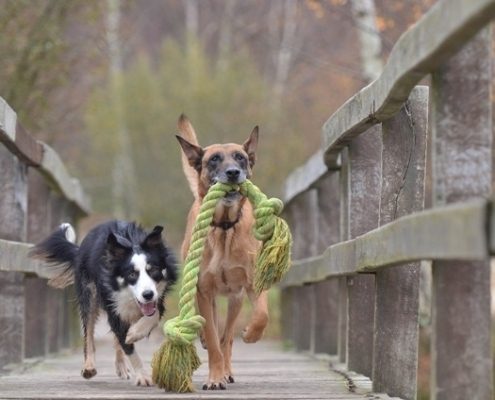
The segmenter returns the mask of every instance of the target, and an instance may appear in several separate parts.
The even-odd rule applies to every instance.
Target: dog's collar
[[[240,210],[237,217],[235,221],[226,221],[216,222],[212,221],[211,226],[218,228],[220,228],[226,231],[234,227],[239,221],[242,215],[242,213]]]

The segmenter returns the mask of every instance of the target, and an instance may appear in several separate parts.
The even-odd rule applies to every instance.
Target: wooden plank
[[[315,189],[311,189],[295,199],[290,205],[290,218],[289,222],[291,227],[293,238],[293,244],[292,253],[294,257],[303,257],[316,254],[317,250],[318,219],[317,200],[317,193]],[[314,292],[313,287],[304,287],[294,288],[292,295],[295,310],[294,320],[295,338],[295,345],[298,350],[308,350],[312,349],[313,331],[315,321],[314,306]]]
[[[337,354],[338,346],[338,279],[331,279],[314,285],[315,303],[315,328],[313,332],[314,340],[314,351],[317,353]],[[339,241],[340,230],[339,225],[340,219],[339,176],[338,172],[327,173],[317,186],[318,202],[318,234],[317,253],[321,253],[326,248],[330,245]]]
[[[70,176],[57,153],[49,146],[44,143],[38,141],[32,136],[18,123],[16,114],[11,108],[5,100],[0,97],[0,142],[25,165],[37,168],[44,174],[54,188],[59,191],[69,200],[73,202],[79,208],[82,215],[88,215],[90,208],[90,202],[88,197],[84,192],[78,180]]]
[[[485,260],[489,255],[487,229],[489,201],[483,200],[472,200],[464,203],[450,205],[412,214],[399,219],[354,239],[330,246],[322,255],[301,260],[294,261],[291,269],[280,282],[281,287],[302,285],[323,280],[327,278],[365,272],[373,272],[400,263],[424,260]]]
[[[23,243],[23,242],[12,241],[0,239],[0,271],[5,272],[20,272],[26,274],[32,274],[42,278],[48,279],[53,277],[53,270],[46,264],[40,261],[29,258],[28,254],[32,246],[32,244]]]
[[[42,143],[43,149],[43,158],[40,168],[40,172],[47,177],[57,190],[61,192],[66,199],[77,205],[83,215],[88,215],[90,208],[90,201],[84,192],[80,183],[77,179],[70,176],[59,156],[51,147],[46,144]]]
[[[373,125],[386,120],[398,112],[408,97],[411,90],[425,76],[434,71],[467,43],[474,35],[495,17],[495,0],[444,0],[438,2],[414,25],[400,37],[392,51],[380,77],[352,97],[337,110],[323,126],[323,134],[325,161],[330,169],[335,165],[339,151],[354,138]]]
[[[381,126],[377,126],[370,129],[364,134],[354,140],[349,146],[350,191],[349,204],[349,233],[351,238],[358,236],[378,226],[381,178]],[[372,371],[375,282],[372,274],[349,276],[347,280],[348,295],[347,306],[348,319],[346,361],[349,370],[371,377]]]
[[[340,241],[345,241],[349,239],[349,202],[350,180],[349,159],[348,148],[344,148],[341,154],[342,162],[342,167],[339,173],[340,197],[340,216],[339,233]],[[347,327],[348,317],[347,312],[348,304],[347,281],[346,277],[342,277],[338,279],[338,335],[337,351],[339,363],[346,363],[347,333]]]
[[[391,400],[389,396],[370,394],[371,385],[364,378],[342,370],[334,371],[327,360],[320,360],[303,353],[298,353],[291,351],[282,351],[278,342],[261,341],[255,344],[246,344],[239,340],[235,341],[233,347],[233,366],[236,382],[228,385],[226,391],[204,391],[200,389],[208,374],[207,353],[201,348],[197,348],[202,364],[193,376],[193,383],[198,391],[184,394],[168,393],[156,387],[137,387],[130,381],[118,379],[115,375],[113,341],[106,326],[102,326],[103,335],[98,338],[96,344],[97,375],[90,381],[85,380],[79,375],[82,359],[80,352],[66,354],[62,357],[52,357],[44,360],[30,369],[20,370],[4,376],[0,376],[0,391],[2,399],[83,399],[87,400],[134,399],[157,399],[262,400],[266,399],[295,400],[311,399],[330,400],[356,400],[360,399]],[[162,336],[155,334],[149,339],[140,341],[136,346],[145,366],[149,367],[153,353],[164,340]],[[350,392],[349,387],[354,388],[355,392]]]
[[[283,198],[285,203],[289,203],[293,198],[309,189],[320,179],[324,177],[328,170],[328,169],[323,160],[323,152],[320,150],[309,158],[307,162],[293,171],[286,180],[284,186],[284,194]]]
[[[376,273],[376,287],[373,372],[372,378],[374,391],[409,400],[415,400],[417,392],[418,338],[419,278],[420,262],[399,265]],[[399,113],[382,124],[382,186],[380,213],[380,225],[390,222],[399,217],[424,208],[424,183],[426,159],[428,96],[428,86],[419,86],[413,89],[409,98]]]
[[[22,163],[4,147],[0,145],[0,238],[16,240],[25,240],[26,236],[27,182],[27,167]],[[10,363],[20,362],[24,356],[24,275],[14,272],[0,272],[0,370]],[[5,263],[4,257],[0,255],[0,266]],[[7,121],[5,129],[10,129]]]
[[[432,113],[434,197],[434,206],[463,201],[473,198],[490,196],[491,190],[492,155],[491,94],[491,29],[485,29],[458,54],[440,68],[432,77],[433,102]],[[490,267],[488,255],[484,261],[476,262],[448,261],[433,262],[432,400],[459,400],[463,399],[480,400],[491,399],[493,395],[493,367],[491,347],[490,282]],[[466,237],[470,232],[463,228]]]

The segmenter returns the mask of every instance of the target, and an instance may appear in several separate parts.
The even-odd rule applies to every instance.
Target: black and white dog
[[[112,221],[99,225],[91,230],[79,246],[75,244],[75,232],[71,225],[64,223],[51,235],[32,249],[31,255],[61,267],[57,274],[49,283],[54,287],[62,288],[75,283],[84,336],[84,365],[81,373],[84,378],[89,379],[96,375],[95,361],[94,328],[100,309],[106,311],[109,324],[115,336],[116,359],[115,364],[117,375],[125,380],[130,378],[128,364],[126,360],[127,354],[135,373],[135,384],[148,386],[152,384],[150,377],[145,373],[142,362],[135,350],[133,343],[147,336],[158,323],[165,310],[164,299],[166,292],[177,279],[176,259],[170,249],[165,245],[161,235],[163,228],[157,225],[149,234],[136,224],[122,221]]]

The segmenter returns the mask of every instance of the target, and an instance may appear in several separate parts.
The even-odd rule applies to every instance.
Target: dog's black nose
[[[142,297],[146,300],[151,300],[154,296],[154,294],[152,290],[146,290],[142,293]]]
[[[240,170],[236,168],[230,168],[225,171],[225,173],[227,176],[229,180],[233,180],[237,179],[240,175]]]

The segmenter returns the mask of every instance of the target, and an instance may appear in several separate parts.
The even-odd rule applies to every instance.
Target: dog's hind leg
[[[258,297],[252,289],[247,291],[249,298],[253,305],[253,311],[250,322],[243,332],[242,335],[244,342],[248,343],[252,343],[256,342],[261,339],[268,322],[268,300],[267,291],[263,291]]]
[[[225,378],[228,383],[234,383],[234,379],[232,371],[231,363],[232,349],[234,334],[235,322],[239,314],[242,307],[243,297],[243,291],[241,294],[231,295],[228,300],[228,309],[224,333],[221,340],[221,346],[224,359],[224,368]]]
[[[95,365],[95,353],[94,334],[95,326],[98,315],[98,309],[95,291],[95,287],[91,284],[80,281],[77,285],[80,311],[83,329],[84,341],[84,364],[81,373],[85,379],[89,379],[95,376],[97,372]]]

